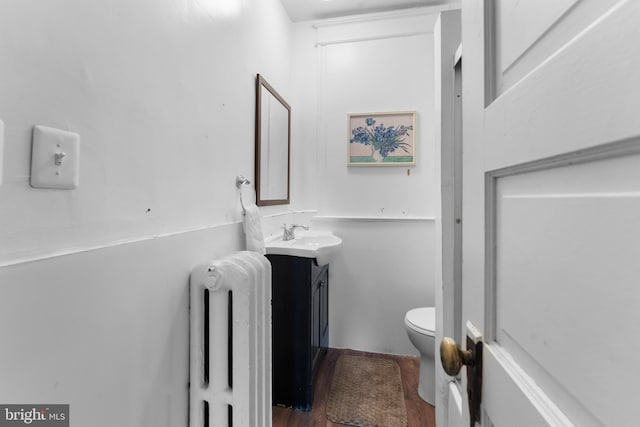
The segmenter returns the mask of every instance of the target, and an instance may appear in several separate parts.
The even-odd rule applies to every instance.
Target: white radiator
[[[190,283],[190,427],[256,427],[272,425],[271,404],[271,265],[264,255],[253,252],[243,251],[200,265],[192,270]]]

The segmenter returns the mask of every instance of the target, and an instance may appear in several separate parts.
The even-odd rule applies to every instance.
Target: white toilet
[[[422,307],[409,310],[405,316],[405,324],[408,336],[411,342],[419,352],[421,361],[420,364],[418,394],[423,400],[432,405],[435,405],[435,325],[436,321],[435,316],[435,307]]]

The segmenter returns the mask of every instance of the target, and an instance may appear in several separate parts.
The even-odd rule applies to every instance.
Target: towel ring
[[[239,174],[236,178],[236,186],[240,191],[239,193],[240,197],[240,201],[243,215],[246,214],[246,209],[243,202],[241,186],[244,184],[250,184],[251,182],[243,176]]]

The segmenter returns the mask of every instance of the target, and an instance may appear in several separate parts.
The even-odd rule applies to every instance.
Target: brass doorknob
[[[462,350],[452,338],[444,337],[441,342],[440,347],[440,356],[443,368],[448,375],[452,376],[456,376],[459,372],[463,365],[473,366],[475,359],[474,350]]]

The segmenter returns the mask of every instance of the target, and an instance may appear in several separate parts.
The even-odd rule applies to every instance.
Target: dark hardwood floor
[[[348,354],[377,357],[395,360],[399,363],[403,383],[408,422],[408,427],[435,427],[435,409],[420,398],[417,393],[417,387],[419,375],[419,359],[414,357],[389,355],[364,352],[345,349],[330,349],[319,367],[314,390],[314,402],[312,410],[308,412],[293,411],[292,409],[274,406],[272,410],[273,418],[273,427],[297,427],[316,426],[337,427],[344,426],[327,420],[325,407],[337,359],[342,354]]]

